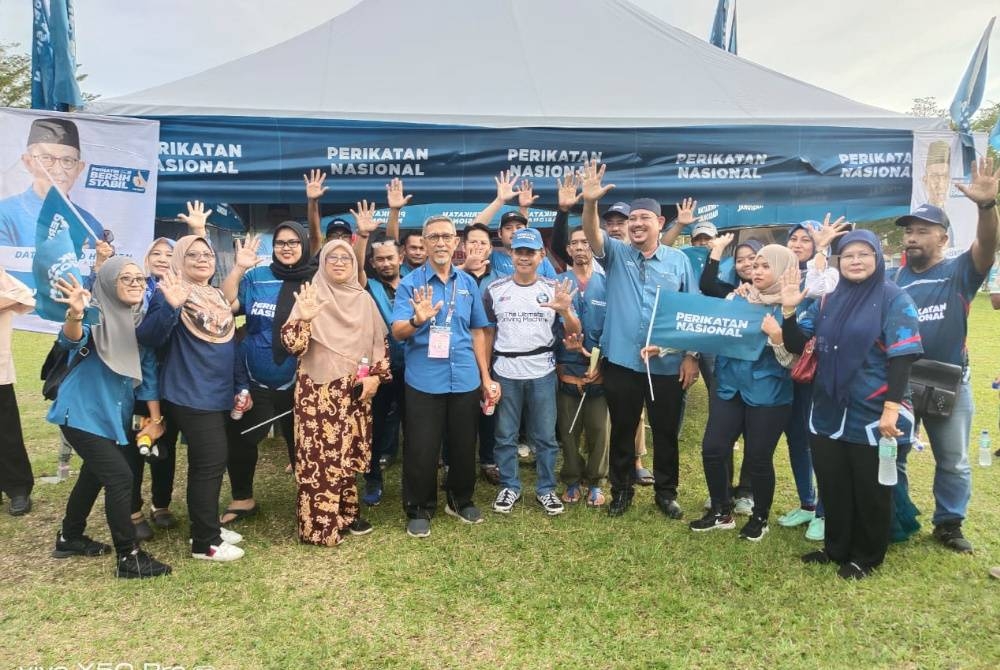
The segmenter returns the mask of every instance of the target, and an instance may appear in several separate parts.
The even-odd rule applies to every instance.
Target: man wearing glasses
[[[39,214],[50,186],[55,186],[67,199],[76,180],[87,165],[81,158],[79,132],[74,122],[61,118],[44,118],[33,121],[29,132],[26,151],[21,158],[23,164],[33,178],[31,186],[22,193],[0,200],[0,246],[34,247]],[[78,205],[73,205],[99,240],[88,240],[92,248],[101,240],[111,242],[113,238],[97,220],[94,216]]]

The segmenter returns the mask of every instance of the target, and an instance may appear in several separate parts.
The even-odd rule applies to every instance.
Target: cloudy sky
[[[990,16],[1000,12],[997,0],[922,0],[813,2],[805,0],[737,0],[740,55],[772,69],[862,102],[902,112],[909,111],[913,97],[935,96],[942,107],[947,107]],[[171,0],[163,2],[112,0],[76,0],[78,60],[89,77],[84,89],[108,98],[168,82],[282,42],[354,6],[359,0]],[[709,34],[717,0],[633,0],[637,5],[666,21],[704,39]],[[20,42],[24,51],[29,49],[31,30],[31,0],[0,0],[0,42]],[[1000,25],[993,33],[986,101],[1000,101]]]

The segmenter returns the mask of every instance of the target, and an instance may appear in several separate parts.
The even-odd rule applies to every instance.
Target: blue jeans
[[[555,465],[558,449],[555,433],[556,415],[556,373],[553,371],[541,378],[522,380],[507,379],[499,375],[494,376],[501,387],[502,396],[496,412],[494,457],[500,472],[501,486],[520,492],[519,465],[517,453],[517,445],[521,422],[522,410],[526,408],[526,433],[529,445],[534,446],[536,458],[536,494],[541,495],[552,492],[556,489]]]
[[[816,517],[824,517],[822,504],[813,485],[813,469],[809,441],[809,418],[812,394],[812,385],[795,383],[792,387],[794,391],[792,409],[785,431],[786,441],[788,446],[790,463],[801,507],[816,505]]]
[[[974,408],[970,384],[967,377],[959,386],[954,409],[948,418],[919,416],[931,446],[936,465],[933,486],[935,509],[932,521],[934,525],[964,521],[971,494],[971,469],[968,458],[968,449]],[[897,460],[897,469],[902,478],[906,478],[906,456]]]

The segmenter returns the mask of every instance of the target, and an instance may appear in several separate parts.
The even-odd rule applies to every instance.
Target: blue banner
[[[724,355],[731,358],[754,361],[760,358],[767,336],[761,330],[763,318],[770,311],[764,306],[693,294],[671,292],[661,294],[654,320],[650,344],[679,350]]]
[[[404,180],[406,191],[414,194],[413,205],[456,202],[479,209],[495,197],[494,177],[502,170],[534,182],[537,209],[556,209],[556,180],[594,157],[607,165],[606,182],[617,185],[601,205],[642,196],[654,197],[667,206],[689,196],[699,200],[698,218],[711,221],[719,228],[786,223],[810,218],[821,220],[827,210],[855,221],[897,216],[909,211],[912,180],[912,135],[911,131],[811,126],[745,126],[629,129],[494,128],[308,119],[233,117],[160,117],[159,200],[180,203],[195,199],[242,204],[304,203],[303,174],[318,168],[328,174],[324,204],[346,208],[362,198],[384,204],[386,183],[395,176]]]
[[[56,287],[56,280],[73,275],[82,283],[82,276],[78,266],[80,249],[75,245],[71,234],[72,222],[77,220],[76,215],[71,211],[64,198],[55,187],[51,187],[43,203],[36,228],[35,251],[32,261],[32,270],[36,291],[36,313],[42,317],[54,321],[63,321],[66,309],[63,304],[55,302],[54,298],[60,298],[64,296]],[[82,228],[78,223],[75,228]]]

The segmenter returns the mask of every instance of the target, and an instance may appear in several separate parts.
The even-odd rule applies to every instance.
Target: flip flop
[[[579,484],[570,484],[560,498],[566,503],[576,503],[580,501],[582,497],[581,488]]]
[[[645,486],[653,485],[655,481],[652,472],[644,467],[640,468],[637,468],[635,472],[635,479],[637,484]]]
[[[607,500],[600,487],[590,487],[586,504],[590,507],[600,507],[604,505]]]
[[[258,506],[256,504],[254,507],[247,509],[236,509],[232,508],[226,509],[224,513],[220,517],[220,525],[230,525],[247,518],[255,516],[258,510]],[[223,522],[222,518],[228,515],[233,515],[233,518]]]

